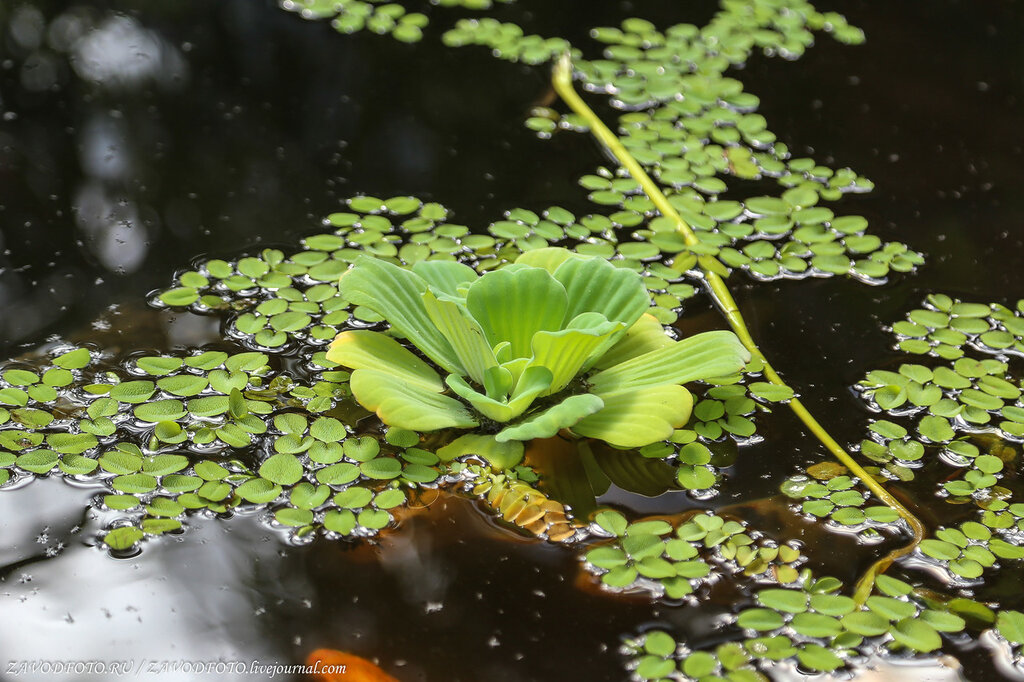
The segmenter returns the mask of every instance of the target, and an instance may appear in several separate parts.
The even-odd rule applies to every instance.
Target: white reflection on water
[[[145,28],[134,18],[122,15],[113,15],[105,18],[98,26],[75,43],[72,58],[73,67],[80,77],[107,87],[132,87],[151,78],[165,83],[180,83],[187,73],[187,67],[179,51],[165,41],[156,33]]]
[[[4,540],[0,555],[0,611],[4,625],[0,630],[0,666],[11,660],[132,660],[137,666],[143,661],[234,661],[288,664],[289,643],[286,633],[273,633],[261,623],[258,615],[263,599],[255,575],[263,570],[274,572],[280,543],[268,539],[266,530],[244,519],[233,522],[197,521],[189,531],[189,543],[169,538],[146,544],[142,557],[114,560],[97,548],[82,544],[97,529],[94,521],[85,530],[69,533],[78,523],[90,490],[75,494],[59,480],[39,480],[21,490],[0,492],[0,535]],[[253,680],[249,674],[191,674],[180,672],[155,678],[187,682],[194,680]],[[47,548],[65,542],[55,561],[42,559]],[[18,675],[18,680],[54,680],[54,675]],[[139,679],[155,679],[143,671]],[[104,679],[87,675],[80,679]],[[56,679],[78,679],[73,675]]]

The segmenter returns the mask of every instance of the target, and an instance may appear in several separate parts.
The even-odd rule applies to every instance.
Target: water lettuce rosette
[[[350,386],[356,400],[390,426],[422,432],[450,429],[472,430],[438,451],[445,458],[477,453],[497,468],[512,466],[522,457],[523,441],[553,436],[563,429],[622,448],[635,448],[665,439],[688,421],[694,401],[683,383],[736,373],[750,357],[732,332],[711,330],[676,342],[647,311],[652,303],[640,276],[600,258],[580,256],[562,248],[544,248],[524,253],[515,263],[479,276],[471,267],[451,261],[419,261],[410,270],[370,256],[361,256],[339,282],[342,297],[376,312],[390,324],[390,334],[369,330],[344,330],[330,345],[327,358],[352,370]],[[405,338],[423,357],[401,344],[396,337]]]

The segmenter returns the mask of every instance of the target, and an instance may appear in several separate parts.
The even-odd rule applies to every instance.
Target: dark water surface
[[[0,343],[10,358],[58,335],[125,349],[196,345],[220,337],[210,320],[148,313],[140,303],[199,255],[232,256],[273,243],[286,249],[353,193],[410,194],[446,204],[460,221],[480,229],[512,207],[590,209],[574,180],[601,160],[589,137],[568,135],[541,142],[521,126],[524,114],[550,94],[543,71],[495,61],[480,50],[442,48],[437,37],[460,13],[434,8],[426,40],[412,47],[373,35],[344,36],[255,0],[150,2],[41,0],[0,5]],[[57,658],[299,662],[315,647],[337,648],[378,660],[401,680],[616,680],[624,677],[617,649],[620,636],[652,623],[677,621],[705,634],[716,607],[659,610],[645,600],[614,598],[579,588],[574,553],[498,531],[468,502],[453,499],[410,518],[377,545],[357,547],[323,541],[291,548],[252,518],[193,522],[185,535],[147,543],[139,557],[115,561],[85,541],[104,521],[86,507],[93,491],[46,479],[0,497],[0,659]],[[930,291],[1011,305],[1024,295],[1024,11],[1018,2],[821,3],[867,31],[867,45],[847,48],[824,37],[796,64],[759,57],[736,75],[759,98],[770,128],[795,152],[835,166],[849,166],[876,182],[875,192],[843,198],[840,209],[867,216],[880,238],[906,242],[929,258],[920,272],[877,289],[839,278],[738,286],[737,298],[765,352],[841,441],[858,441],[865,430],[863,405],[847,388],[869,370],[895,359],[881,325],[898,319]],[[582,44],[586,29],[638,13],[662,24],[707,21],[712,3],[536,1],[499,8],[494,15]],[[818,447],[778,413],[763,426],[766,443],[744,450],[717,505],[744,504],[772,495],[792,467],[822,458]],[[72,64],[67,51],[78,30],[92,31]],[[847,580],[860,568],[839,558],[829,571]],[[982,653],[966,657],[982,679],[993,679]],[[648,510],[670,512],[676,501],[654,500]],[[162,679],[215,679],[177,674]]]

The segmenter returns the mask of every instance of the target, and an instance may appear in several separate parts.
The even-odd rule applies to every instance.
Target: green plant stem
[[[586,120],[591,132],[640,185],[662,215],[674,221],[677,230],[688,246],[695,246],[701,244],[692,229],[672,206],[662,191],[620,141],[576,92],[572,84],[572,64],[567,53],[557,63],[554,70],[553,83],[555,90],[571,109]],[[906,546],[896,549],[874,563],[858,581],[854,596],[858,603],[863,603],[870,594],[877,575],[883,572],[898,558],[909,553],[925,538],[925,528],[921,521],[904,506],[858,463],[819,423],[797,397],[788,401],[789,407],[831,454],[852,472],[880,500],[895,511],[906,521],[913,533],[912,542]],[[753,356],[762,362],[764,375],[771,383],[783,387],[790,388],[769,363],[755,342],[728,288],[716,269],[722,269],[721,264],[712,257],[699,257],[698,261],[711,296],[740,340]]]

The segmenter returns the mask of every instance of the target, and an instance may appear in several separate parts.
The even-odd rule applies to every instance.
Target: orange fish
[[[395,678],[389,675],[374,664],[367,660],[357,656],[333,649],[317,649],[310,653],[306,660],[306,665],[313,670],[308,677],[314,682],[400,682]]]

